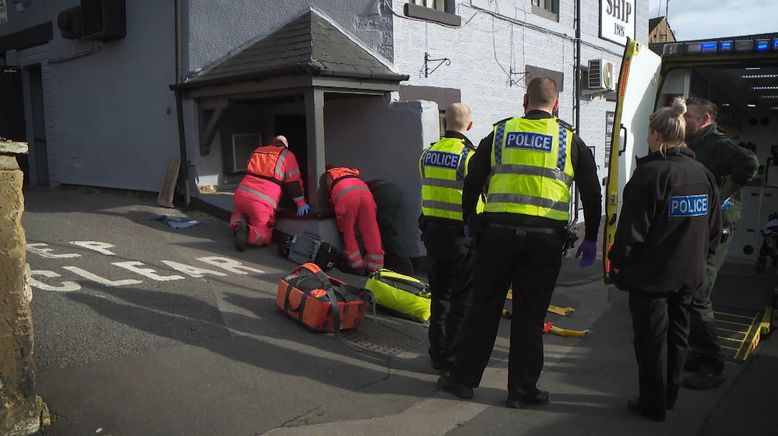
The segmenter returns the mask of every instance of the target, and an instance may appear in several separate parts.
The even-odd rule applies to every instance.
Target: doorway
[[[22,89],[22,77],[20,68],[4,67],[0,72],[0,95],[2,95],[2,104],[0,104],[0,138],[16,141],[26,142],[24,108],[24,102]],[[28,155],[21,154],[17,156],[17,161],[24,174],[24,183],[29,184],[29,162]]]
[[[297,114],[289,114],[285,115],[276,115],[274,122],[274,135],[285,135],[289,145],[289,149],[295,156],[299,166],[303,179],[303,185],[305,186],[307,174],[307,127],[305,115]],[[283,196],[280,206],[284,207],[295,208],[293,201],[286,196]],[[309,194],[310,193],[306,193],[306,198]]]
[[[48,186],[50,182],[49,175],[46,131],[44,111],[43,89],[42,74],[40,64],[36,64],[25,68],[26,74],[29,85],[29,108],[26,113],[29,118],[27,120],[27,134],[29,150],[29,182],[34,185]]]

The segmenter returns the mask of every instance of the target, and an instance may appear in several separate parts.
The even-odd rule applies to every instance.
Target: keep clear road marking
[[[34,277],[41,276],[51,278],[62,277],[55,272],[46,270],[32,270],[30,277],[30,285],[35,288],[47,291],[62,292],[70,292],[79,290],[82,288],[77,282],[67,281],[62,282],[60,286],[52,286],[39,281]]]
[[[102,254],[109,256],[113,256],[116,254],[107,249],[115,247],[113,244],[95,241],[71,241],[70,244],[91,250],[95,251]]]
[[[48,244],[44,243],[28,243],[26,246],[27,251],[37,254],[45,258],[49,258],[53,259],[60,258],[68,258],[81,257],[81,255],[76,253],[56,254],[52,253],[54,249],[48,248]]]
[[[155,270],[151,268],[141,268],[145,265],[139,261],[127,261],[123,262],[114,262],[113,265],[121,267],[156,281],[171,281],[184,279],[184,276],[176,275],[163,276],[156,274]]]
[[[142,280],[132,279],[111,280],[99,276],[75,266],[63,266],[62,268],[80,276],[89,280],[91,280],[102,285],[112,287],[129,285],[142,283]]]
[[[216,276],[226,276],[227,274],[221,272],[192,266],[172,261],[163,260],[162,263],[173,269],[188,275],[194,278],[202,278],[204,274],[208,274]]]
[[[30,280],[30,286],[40,290],[59,292],[70,292],[80,290],[82,285],[73,281],[63,281],[57,285],[42,282],[39,278],[57,278],[62,276],[54,271],[46,270],[32,270]],[[250,273],[264,274],[265,271],[245,265],[236,260],[224,257],[214,256],[199,257],[196,260],[237,275],[246,275]],[[113,265],[150,279],[160,282],[182,280],[187,277],[179,275],[162,275],[152,268],[139,261],[112,262]],[[73,265],[68,265],[61,268],[80,277],[105,286],[113,287],[142,284],[142,280],[129,278],[116,280],[103,277]],[[166,260],[160,260],[163,264],[172,269],[193,278],[201,278],[205,275],[223,277],[229,275],[223,272],[212,269],[202,268],[178,262]],[[49,259],[56,259],[82,257],[79,253],[53,253],[53,249],[45,243],[31,243],[26,246],[27,251]],[[114,252],[108,249],[116,247],[112,244],[96,241],[70,241],[70,244],[91,250],[107,256],[115,256]]]

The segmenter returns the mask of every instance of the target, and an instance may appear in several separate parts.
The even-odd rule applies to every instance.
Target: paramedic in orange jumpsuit
[[[288,143],[285,137],[280,135],[273,138],[269,144],[259,147],[252,152],[245,175],[234,194],[234,211],[230,218],[230,225],[235,237],[235,246],[238,251],[243,251],[247,244],[260,246],[270,244],[274,225],[275,211],[284,189],[291,196],[297,206],[297,216],[304,216],[311,208],[305,201],[300,171],[294,154],[288,150]]]
[[[337,225],[343,236],[344,246],[344,265],[340,270],[358,275],[369,274],[382,268],[384,263],[383,256],[382,242],[377,222],[377,208],[373,197],[366,183],[359,178],[359,170],[343,167],[328,167],[326,174],[326,183],[330,193],[330,199],[335,211]],[[366,250],[366,259],[362,259],[355,232],[357,226],[359,230]]]

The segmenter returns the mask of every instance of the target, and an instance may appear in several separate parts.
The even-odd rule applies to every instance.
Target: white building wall
[[[457,0],[455,13],[463,19],[461,27],[452,27],[402,16],[405,0],[393,0],[392,5],[396,13],[394,23],[394,60],[397,70],[411,76],[408,85],[456,88],[461,89],[462,101],[472,107],[475,125],[468,135],[476,144],[491,131],[492,124],[504,118],[523,115],[522,103],[526,84],[524,78],[525,66],[530,65],[564,73],[564,84],[560,99],[559,117],[574,124],[574,14],[575,0],[560,0],[559,21],[555,22],[533,14],[530,0]],[[601,178],[605,176],[605,112],[615,110],[615,103],[600,97],[590,98],[582,96],[578,133],[588,146],[593,146]],[[605,58],[614,62],[618,72],[623,46],[599,38],[599,0],[581,0],[582,39],[581,66],[586,67],[589,59]],[[637,16],[636,39],[647,44],[648,1],[637,1]],[[433,58],[450,58],[451,65],[443,65],[428,77],[424,78],[424,55],[426,51]],[[509,75],[511,69],[519,74]]]

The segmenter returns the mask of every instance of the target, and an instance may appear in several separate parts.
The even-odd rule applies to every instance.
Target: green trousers
[[[714,314],[711,301],[711,296],[718,273],[727,256],[732,239],[732,234],[729,239],[720,245],[714,254],[708,256],[704,283],[694,292],[690,310],[691,322],[689,341],[691,352],[701,359],[701,364],[710,368],[717,372],[723,370],[724,360],[722,355],[717,333]]]

